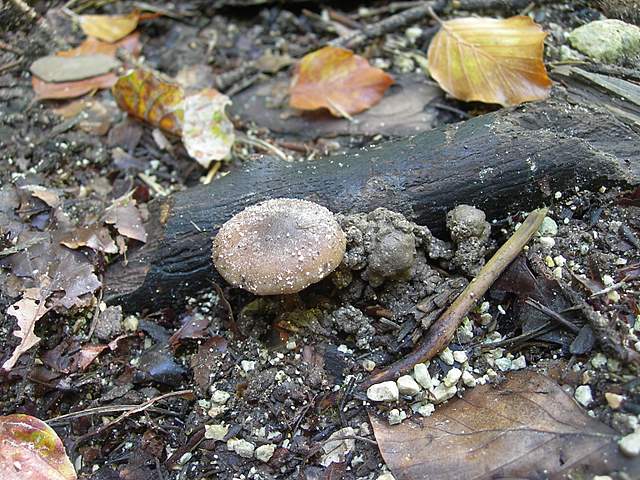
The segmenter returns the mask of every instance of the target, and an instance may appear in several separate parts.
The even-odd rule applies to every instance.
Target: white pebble
[[[640,431],[637,431],[624,437],[618,442],[620,450],[626,455],[633,457],[640,455]]]
[[[462,375],[462,371],[457,368],[453,368],[448,371],[446,376],[443,381],[444,385],[447,387],[451,387],[457,384],[458,380],[460,379]]]
[[[511,368],[513,370],[520,370],[526,368],[527,364],[526,362],[526,358],[522,355],[519,356],[512,361]]]
[[[405,412],[401,410],[397,409],[392,409],[388,414],[388,420],[390,425],[394,425],[399,424],[404,420],[405,420],[407,416]]]
[[[463,363],[467,361],[468,359],[466,352],[461,350],[459,350],[453,352],[453,356],[455,361],[459,363]]]
[[[580,385],[575,389],[574,397],[582,406],[587,407],[593,402],[592,392],[590,386],[586,385]]]
[[[399,392],[397,384],[393,381],[388,381],[377,384],[371,385],[367,390],[367,396],[369,400],[378,402],[393,401],[397,401],[399,398]]]
[[[472,388],[476,386],[476,380],[474,376],[468,371],[464,371],[462,374],[461,378],[463,383],[466,387]]]
[[[270,460],[274,453],[277,445],[271,444],[266,444],[262,445],[255,450],[255,455],[256,459],[266,463]]]
[[[419,363],[414,366],[414,376],[416,380],[423,388],[428,389],[432,387],[432,379],[429,373],[427,365],[423,363]]]
[[[455,363],[452,351],[447,347],[447,348],[442,351],[439,355],[439,358],[447,365],[451,366]]]
[[[421,389],[419,384],[409,375],[404,375],[399,378],[396,382],[400,394],[409,396],[413,396],[420,392]]]

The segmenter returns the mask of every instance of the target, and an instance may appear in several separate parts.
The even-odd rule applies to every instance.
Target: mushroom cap
[[[281,198],[265,201],[247,208],[233,217],[221,227],[213,242],[213,261],[217,270],[229,283],[259,295],[289,294],[298,292],[328,275],[340,264],[345,254],[346,240],[344,233],[331,212],[325,207],[305,200]]]

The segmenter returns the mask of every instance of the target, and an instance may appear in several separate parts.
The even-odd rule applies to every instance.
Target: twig
[[[261,148],[267,151],[272,153],[281,159],[288,162],[292,159],[284,152],[274,145],[261,139],[254,137],[250,135],[238,135],[237,140],[246,144]]]
[[[534,308],[539,311],[566,328],[577,334],[581,330],[576,325],[566,319],[558,313],[535,300],[531,298],[527,298],[525,301],[526,304]]]
[[[371,39],[379,37],[417,22],[430,15],[431,10],[440,11],[445,7],[448,2],[443,0],[437,0],[435,1],[425,2],[414,7],[388,17],[380,21],[367,26],[361,30],[348,37],[344,37],[333,40],[330,45],[353,49],[361,45]]]
[[[218,161],[214,162],[207,174],[204,178],[201,183],[205,184],[206,185],[210,184],[213,179],[219,170],[222,164],[222,162],[218,160]],[[199,229],[197,226],[195,227]]]
[[[159,401],[178,396],[194,395],[192,390],[180,390],[182,391],[171,392],[155,397],[140,405],[123,413],[115,419],[106,424],[103,425],[94,431],[87,433],[77,438],[75,445],[76,447],[88,439],[112,428],[124,420],[133,415],[144,411]]]
[[[379,372],[372,375],[364,381],[362,387],[365,388],[373,384],[392,379],[409,370],[416,364],[432,358],[447,346],[465,316],[473,306],[486,292],[510,263],[514,260],[538,229],[548,210],[544,208],[531,212],[521,226],[493,256],[464,290],[431,327],[416,348],[408,355]]]

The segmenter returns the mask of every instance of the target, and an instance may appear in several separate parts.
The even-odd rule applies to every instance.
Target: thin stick
[[[575,333],[579,332],[581,329],[571,322],[567,320],[558,313],[535,300],[528,297],[524,302],[528,305],[543,313],[561,325]]]
[[[538,229],[548,210],[544,208],[531,212],[521,226],[493,256],[464,290],[432,326],[413,352],[382,370],[368,377],[360,387],[365,388],[376,383],[396,378],[401,374],[409,370],[418,363],[431,359],[446,347],[453,337],[459,325],[473,306],[486,292],[511,262],[516,258]]]
[[[140,405],[139,405],[132,409],[124,412],[115,419],[108,423],[103,425],[96,430],[85,434],[79,437],[76,441],[76,447],[86,440],[107,430],[108,430],[132,415],[145,411],[155,403],[161,400],[173,397],[190,395],[194,394],[192,390],[180,390],[182,391],[171,392],[155,397]]]

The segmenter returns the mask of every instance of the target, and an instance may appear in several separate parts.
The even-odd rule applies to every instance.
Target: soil
[[[110,479],[255,478],[376,479],[387,471],[373,436],[366,412],[400,410],[409,418],[442,401],[425,392],[390,403],[372,403],[358,385],[374,368],[383,367],[406,354],[526,216],[524,211],[496,220],[469,206],[459,207],[447,215],[449,237],[440,239],[397,213],[383,209],[336,217],[347,235],[347,252],[341,265],[327,278],[295,295],[258,297],[228,285],[216,286],[187,301],[187,308],[123,315],[121,307],[102,303],[99,289],[79,291],[72,305],[57,304],[35,327],[41,342],[22,356],[14,368],[0,376],[0,414],[23,412],[45,419],[78,413],[53,421],[81,478]],[[584,409],[622,434],[635,430],[640,412],[640,384],[625,351],[639,351],[640,203],[639,193],[602,190],[553,195],[543,229],[463,322],[449,348],[427,365],[431,378],[441,382],[454,367],[472,374],[474,382],[461,378],[453,395],[460,396],[473,384],[499,383],[508,370],[530,368],[548,374],[573,394],[578,386],[590,385],[593,399]],[[55,37],[7,7],[0,7],[0,22],[12,28],[3,32],[0,47],[0,277],[0,360],[5,361],[18,343],[15,317],[6,312],[39,277],[18,274],[17,269],[68,261],[57,249],[29,250],[29,261],[10,250],[16,239],[57,238],[79,226],[104,226],[119,241],[118,253],[105,254],[84,245],[73,256],[76,265],[92,265],[98,282],[111,261],[137,245],[135,239],[101,222],[105,211],[129,195],[144,220],[147,204],[157,196],[198,185],[208,173],[191,159],[177,139],[161,137],[149,126],[127,118],[118,110],[108,89],[96,93],[86,114],[64,118],[55,112],[68,101],[34,101],[28,64],[62,44],[77,46],[82,36],[58,5],[35,4]],[[296,58],[336,37],[336,22],[321,19],[317,5],[293,2],[216,8],[209,2],[175,2],[172,13],[141,24],[144,62],[169,76],[201,69],[218,76],[264,56],[267,49]],[[321,161],[326,153],[385,139],[393,135],[341,135],[311,139],[304,130],[277,133],[238,115],[233,118],[237,130],[279,147],[291,161]],[[417,38],[397,30],[360,48],[360,52],[397,72],[420,71],[416,62],[402,52],[425,49],[435,31],[432,19],[424,18]],[[528,13],[549,32],[546,62],[559,60],[566,32],[601,15],[584,2],[533,6]],[[487,112],[490,107],[440,98],[425,105],[434,126]],[[215,177],[272,152],[260,143],[238,143]],[[537,299],[575,325],[575,330],[561,328],[546,316],[528,303],[532,277],[541,296]],[[90,2],[77,2],[93,13],[127,12],[133,4],[120,0],[95,9]],[[91,363],[81,364],[74,355],[86,345],[108,345]],[[268,80],[265,74],[248,74],[232,86],[236,94]],[[339,5],[344,14],[359,22],[372,22],[389,13],[366,17],[356,4]],[[141,413],[117,420],[129,405],[137,405],[168,393]],[[340,457],[327,441],[331,436],[352,440]],[[30,195],[29,184],[45,187],[61,200],[58,206],[50,197]],[[605,392],[623,395],[627,400],[614,410],[605,399]],[[86,410],[101,407],[97,415]],[[16,67],[3,68],[17,59]]]

